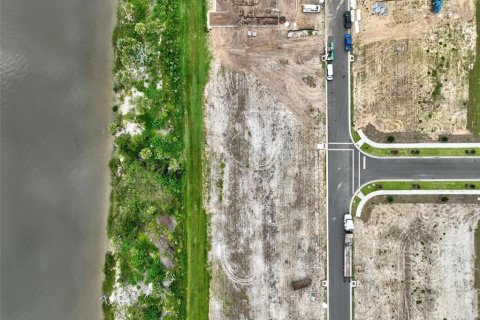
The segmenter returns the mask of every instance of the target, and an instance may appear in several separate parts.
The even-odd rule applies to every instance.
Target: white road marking
[[[367,169],[366,168],[366,156],[363,156],[363,170]]]
[[[361,155],[359,151],[358,154],[358,176],[359,174],[358,181],[358,186],[359,188],[361,184],[360,180],[361,182]]]
[[[352,149],[352,151],[352,180],[352,195],[355,191],[355,186],[354,182],[355,174],[355,168],[354,153]]]
[[[330,143],[331,142],[327,143],[330,144],[337,145],[335,144],[342,145],[349,145],[353,143],[349,142],[332,142]]]

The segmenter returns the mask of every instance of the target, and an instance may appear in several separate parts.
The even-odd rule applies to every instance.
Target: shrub
[[[439,141],[442,142],[448,142],[449,138],[446,136],[441,136],[440,138],[439,136]]]
[[[387,196],[386,200],[388,201],[386,202],[392,203],[394,201],[394,197],[392,196]]]
[[[440,198],[440,201],[442,202],[446,202],[450,199],[448,197],[444,196]]]
[[[387,140],[388,143],[393,143],[395,141],[395,137],[393,135],[389,135],[391,136],[388,136],[386,140]]]

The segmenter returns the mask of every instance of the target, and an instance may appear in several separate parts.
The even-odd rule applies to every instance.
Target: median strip
[[[352,136],[356,145],[359,149],[361,151],[373,157],[392,157],[396,158],[401,157],[472,157],[480,155],[480,143],[379,143],[371,140],[364,134],[362,130],[358,130]]]
[[[416,180],[404,181],[390,180],[388,181],[380,181],[372,182],[360,188],[352,199],[350,207],[351,207],[351,214],[357,217],[361,217],[362,210],[369,200],[377,196],[408,195],[480,195],[480,180],[465,180],[461,181],[439,180]]]

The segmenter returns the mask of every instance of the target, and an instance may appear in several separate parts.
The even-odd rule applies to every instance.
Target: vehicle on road
[[[302,6],[302,12],[305,13],[319,13],[321,8],[320,5],[304,4]]]
[[[352,27],[352,21],[351,12],[349,11],[345,11],[343,15],[344,19],[344,27],[348,29]]]
[[[352,278],[353,243],[353,234],[354,228],[353,219],[351,214],[348,213],[344,215],[344,222],[343,220],[344,226],[344,281]]]
[[[352,51],[352,46],[353,42],[352,41],[352,37],[350,33],[346,33],[344,39],[345,37],[345,51]]]
[[[325,60],[328,61],[333,61],[334,59],[334,49],[335,47],[334,42],[332,37],[329,37],[328,40],[326,47],[326,56]]]
[[[327,66],[327,77],[326,77],[328,81],[334,80],[333,79],[333,65],[332,63],[328,63]]]

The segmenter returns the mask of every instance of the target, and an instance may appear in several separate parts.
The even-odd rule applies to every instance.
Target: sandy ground
[[[362,19],[360,23],[360,33],[354,36],[354,45],[355,61],[352,65],[354,82],[355,128],[365,129],[369,124],[375,139],[374,129],[386,133],[416,133],[408,135],[396,134],[397,141],[424,141],[437,140],[440,135],[469,135],[466,125],[467,121],[467,111],[465,103],[468,99],[468,74],[473,66],[475,51],[476,30],[475,25],[475,8],[473,0],[457,0],[445,1],[442,11],[438,14],[431,13],[431,2],[416,0],[383,2],[387,5],[389,12],[387,16],[371,15],[371,6],[375,1],[365,0],[359,2],[359,7],[362,11]]]
[[[354,290],[355,319],[475,319],[477,315],[477,298],[474,286],[474,230],[480,217],[480,207],[476,204],[381,204],[374,207],[368,221],[356,220],[355,249],[355,276],[359,286]]]
[[[326,300],[326,292],[320,282],[326,278],[326,242],[325,219],[324,152],[316,150],[316,144],[324,142],[325,79],[320,60],[324,32],[320,29],[311,35],[300,33],[291,38],[287,37],[288,28],[282,26],[268,28],[257,28],[257,38],[247,37],[247,27],[214,29],[210,32],[213,57],[210,79],[206,89],[205,124],[206,138],[205,207],[210,217],[211,250],[209,254],[211,269],[210,300],[210,319],[320,319],[327,313],[321,306]],[[312,278],[312,286],[296,291],[292,289],[291,282],[305,277]],[[320,15],[310,15],[310,24],[321,27]],[[287,18],[290,22],[297,15],[285,12]],[[278,7],[288,6],[280,1]]]

